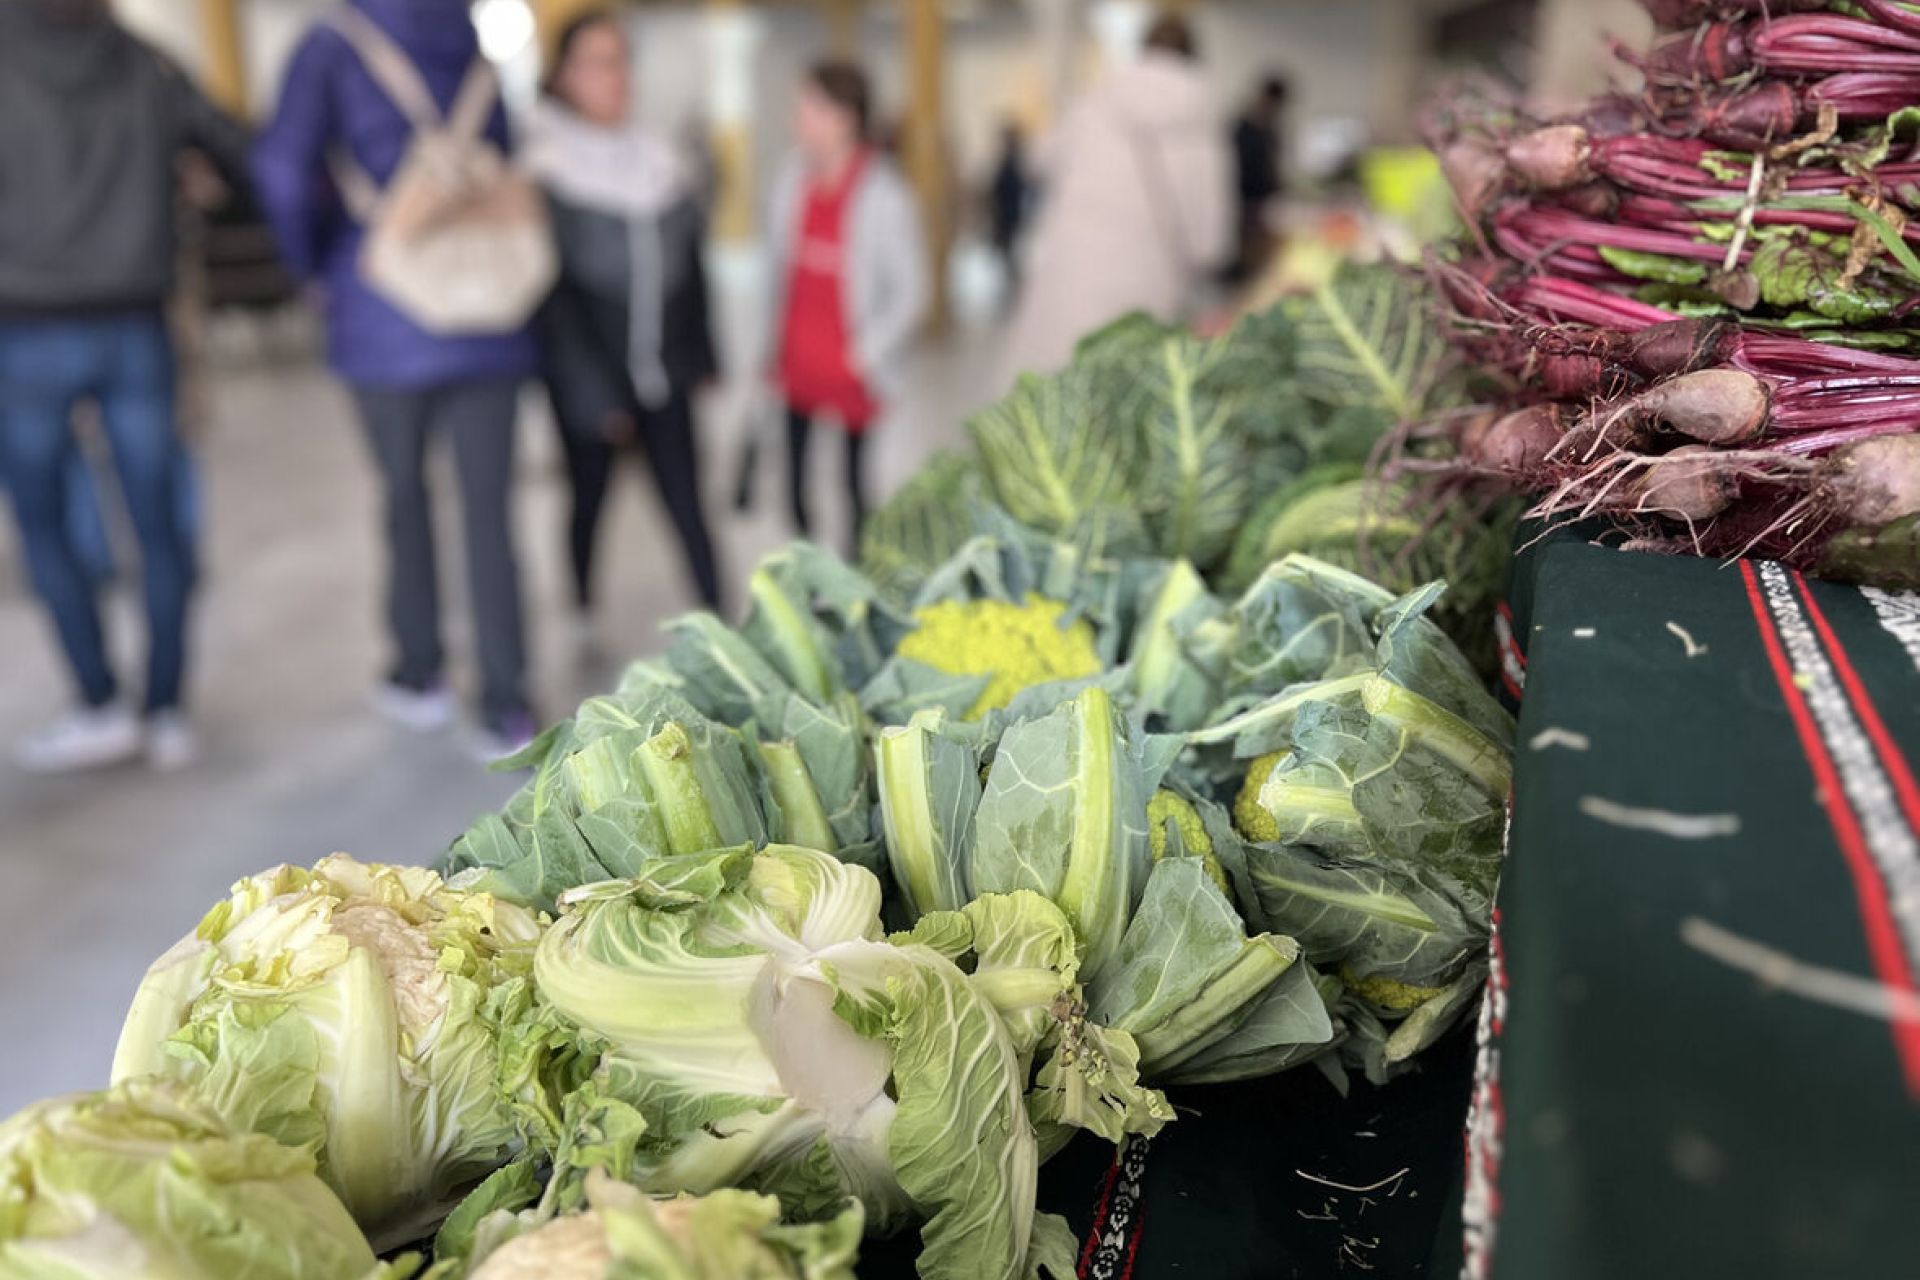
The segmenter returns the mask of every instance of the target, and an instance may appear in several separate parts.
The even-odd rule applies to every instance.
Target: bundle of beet
[[[1604,518],[1637,547],[1720,556],[1763,554],[1846,579],[1920,587],[1920,217],[1920,4],[1878,0],[1644,0],[1664,34],[1646,51],[1615,50],[1643,87],[1607,94],[1570,119],[1540,120],[1482,94],[1440,104],[1428,125],[1473,234],[1472,249],[1431,266],[1463,353],[1493,379],[1504,412],[1457,415],[1443,426],[1455,447],[1443,474],[1494,479],[1536,495],[1535,516],[1557,522]]]

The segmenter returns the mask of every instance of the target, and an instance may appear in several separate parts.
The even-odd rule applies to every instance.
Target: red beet
[[[1752,68],[1753,58],[1744,27],[1733,23],[1715,22],[1698,29],[1677,34],[1658,41],[1641,59],[1642,68],[1650,79],[1686,83],[1698,80],[1726,81]]]
[[[1680,31],[1717,18],[1729,18],[1747,15],[1777,14],[1799,10],[1817,10],[1827,7],[1827,0],[1640,0],[1658,28],[1667,31]]]
[[[1560,442],[1564,433],[1565,411],[1560,405],[1540,404],[1511,413],[1491,423],[1472,437],[1468,458],[1479,468],[1525,478],[1536,478],[1549,455]]]
[[[1602,179],[1595,179],[1570,188],[1560,193],[1559,200],[1561,205],[1584,216],[1596,218],[1611,218],[1620,210],[1621,192],[1612,184]]]
[[[1824,500],[1832,505],[1849,525],[1861,528],[1876,528],[1920,514],[1920,433],[1874,438],[1839,449],[1822,462],[1817,487]]]
[[[1639,374],[1651,379],[1660,379],[1709,367],[1719,363],[1731,352],[1740,331],[1722,321],[1688,318],[1652,325],[1631,336],[1631,365]]]
[[[1632,511],[1663,515],[1690,522],[1710,520],[1725,511],[1739,498],[1739,483],[1715,450],[1705,445],[1685,445],[1652,462],[1631,495]]]
[[[1506,165],[1532,188],[1543,191],[1558,191],[1590,181],[1594,176],[1588,164],[1591,148],[1588,131],[1578,124],[1563,124],[1540,128],[1516,137],[1505,148]]]
[[[1700,442],[1723,446],[1737,446],[1754,440],[1767,426],[1771,397],[1769,386],[1753,375],[1729,368],[1714,368],[1683,374],[1665,381],[1636,396],[1630,404],[1631,413]]]
[[[1495,144],[1482,138],[1466,137],[1448,144],[1439,154],[1442,170],[1466,218],[1476,223],[1485,210],[1499,195],[1506,182],[1507,166]]]
[[[1752,150],[1775,144],[1793,136],[1809,112],[1809,105],[1794,87],[1780,80],[1769,80],[1736,92],[1701,96],[1691,95],[1669,100],[1668,108],[1661,113],[1662,126],[1686,136],[1703,138],[1721,146]]]

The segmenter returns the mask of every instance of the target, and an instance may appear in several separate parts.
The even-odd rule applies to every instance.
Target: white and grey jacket
[[[891,163],[876,155],[867,161],[850,200],[844,247],[848,268],[843,300],[856,371],[883,400],[898,392],[904,374],[903,361],[926,314],[930,294],[926,251],[919,210],[910,187]],[[765,347],[767,367],[777,360],[793,251],[803,213],[806,185],[805,169],[796,159],[783,170],[774,188],[768,224],[770,299]]]

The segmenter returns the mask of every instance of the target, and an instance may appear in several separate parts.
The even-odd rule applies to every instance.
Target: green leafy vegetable
[[[138,1080],[110,1090],[41,1102],[0,1124],[0,1274],[23,1280],[216,1280],[242,1276],[263,1280],[401,1280],[412,1271],[410,1260],[382,1267],[351,1215],[316,1174],[312,1152],[231,1128],[214,1111],[172,1084]]]
[[[336,854],[308,870],[285,866],[240,882],[191,935],[155,963],[135,997],[112,1064],[115,1082],[158,1074],[180,1081],[231,1124],[317,1154],[320,1173],[380,1248],[408,1242],[429,1231],[470,1187],[516,1153],[519,1134],[495,1087],[496,1026],[484,1014],[492,988],[528,971],[539,930],[533,915],[486,894],[449,889],[429,870],[368,865]]]

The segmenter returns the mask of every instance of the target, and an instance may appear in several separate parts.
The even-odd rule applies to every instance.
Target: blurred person
[[[372,698],[377,711],[407,728],[428,732],[451,725],[457,709],[445,677],[436,560],[426,472],[427,443],[436,435],[450,436],[460,491],[466,560],[481,676],[479,752],[494,755],[529,739],[535,726],[526,695],[523,617],[510,509],[518,389],[538,368],[534,335],[527,325],[475,333],[431,332],[370,285],[360,262],[370,218],[352,213],[343,194],[354,172],[384,190],[400,169],[417,132],[408,112],[382,84],[394,74],[372,72],[363,49],[395,53],[442,113],[448,113],[482,57],[465,0],[348,0],[344,8],[309,31],[292,58],[275,114],[254,150],[254,168],[260,200],[289,266],[307,282],[325,311],[331,366],[352,390],[384,493],[388,563],[387,614],[397,659]],[[482,136],[501,152],[508,148],[506,118],[495,97]]]
[[[994,248],[1001,259],[1007,278],[1016,288],[1020,273],[1018,255],[1020,235],[1025,225],[1031,194],[1025,133],[1018,121],[1008,120],[1001,126],[1000,147],[988,193],[990,228]]]
[[[1021,371],[1050,372],[1065,366],[1081,337],[1123,315],[1140,310],[1169,323],[1183,318],[1198,287],[1224,264],[1231,250],[1233,214],[1228,150],[1201,71],[1193,31],[1182,18],[1163,15],[1150,28],[1142,54],[1070,107],[1035,167],[1046,196],[1038,221],[1025,294],[1012,324],[1006,383]]]
[[[845,470],[855,549],[868,507],[865,460],[867,435],[900,387],[905,356],[925,314],[929,296],[924,235],[914,197],[896,167],[869,144],[872,93],[865,73],[849,63],[827,62],[813,67],[798,93],[793,123],[797,154],[776,185],[770,218],[777,336],[773,376],[786,405],[790,497],[793,522],[804,536],[812,529],[806,486],[807,456],[817,420],[838,422],[846,437]]]
[[[0,461],[33,585],[51,616],[79,691],[80,707],[19,744],[15,758],[26,770],[53,772],[118,763],[144,752],[155,768],[183,767],[198,754],[182,698],[193,559],[180,511],[176,365],[163,314],[175,262],[175,161],[181,150],[199,147],[234,179],[245,173],[246,131],[211,105],[176,66],[115,23],[103,0],[14,0],[0,5],[0,355]],[[71,507],[87,473],[78,469],[72,414],[84,400],[95,403],[139,544],[148,647],[143,719],[124,700],[109,660],[94,592],[100,548],[85,545],[99,518]]]
[[[1282,125],[1289,92],[1287,81],[1278,75],[1268,75],[1233,125],[1232,138],[1239,212],[1238,252],[1228,277],[1237,284],[1254,278],[1270,258],[1275,244],[1269,221],[1274,201],[1285,192]]]
[[[717,611],[722,596],[713,547],[703,512],[692,394],[718,375],[703,256],[704,216],[693,170],[669,141],[634,119],[631,51],[625,31],[609,10],[579,16],[562,31],[542,98],[530,119],[524,160],[548,193],[561,255],[561,278],[543,313],[545,372],[567,460],[573,495],[569,541],[576,600],[585,633],[592,606],[594,550],[618,446],[638,441],[679,538],[700,601]]]

